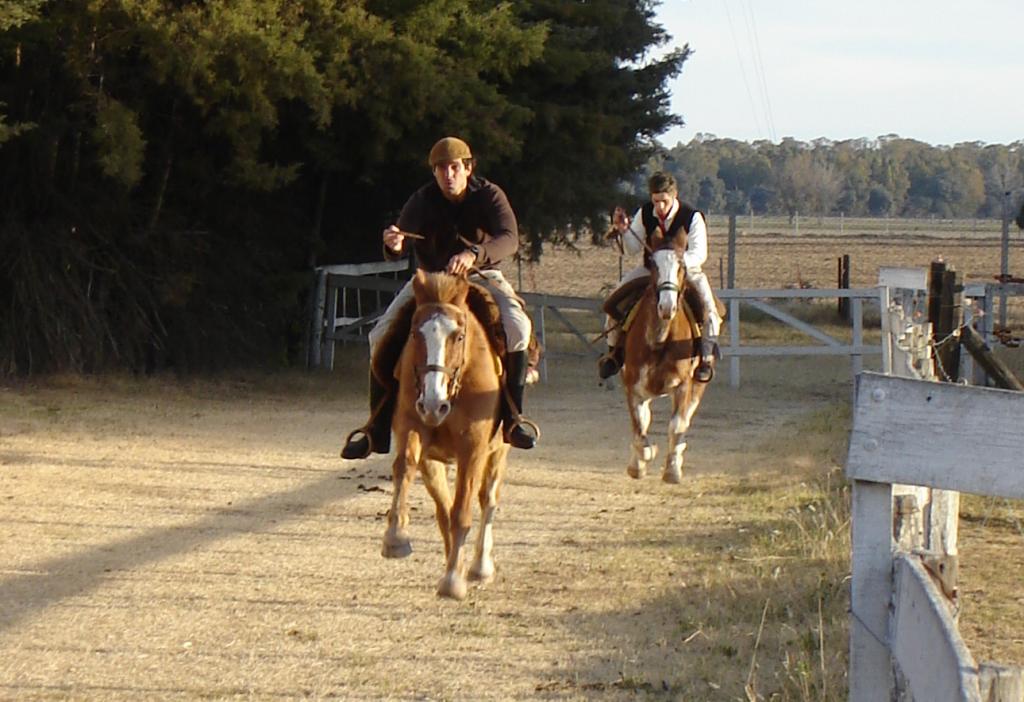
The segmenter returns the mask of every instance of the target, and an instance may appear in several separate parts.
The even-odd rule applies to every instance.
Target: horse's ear
[[[421,268],[417,268],[412,280],[414,297],[415,297],[417,304],[422,304],[425,298],[425,288],[427,277],[425,271]]]

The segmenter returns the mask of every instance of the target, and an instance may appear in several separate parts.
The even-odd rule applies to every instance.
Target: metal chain
[[[946,371],[942,363],[940,355],[937,352],[938,348],[938,344],[931,344],[933,350],[932,355],[941,377],[946,382],[952,382],[952,379]]]
[[[941,378],[946,382],[955,382],[945,369],[942,363],[941,358],[938,352],[940,348],[954,338],[959,339],[961,332],[967,325],[963,323],[941,340],[929,343],[932,349],[932,356],[939,371]]]
[[[941,340],[933,343],[933,347],[936,351],[940,347],[944,345],[954,338],[959,338],[961,331],[968,325],[962,324],[955,329],[948,335]]]

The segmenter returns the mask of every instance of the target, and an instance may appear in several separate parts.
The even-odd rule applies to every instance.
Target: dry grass
[[[365,346],[341,349],[334,374],[287,374],[194,380],[69,377],[0,390],[0,699],[488,699],[845,700],[849,553],[848,494],[840,472],[848,426],[849,363],[841,359],[745,359],[740,391],[716,380],[694,422],[683,485],[626,479],[628,429],[621,394],[598,387],[591,362],[552,360],[549,382],[531,390],[528,409],[545,431],[537,450],[513,453],[495,533],[499,578],[461,603],[439,601],[432,592],[442,570],[441,547],[424,490],[413,490],[413,557],[396,563],[378,556],[390,491],[388,458],[346,464],[336,457],[343,433],[364,420]],[[963,628],[978,658],[1021,662],[1011,626],[1020,619],[1011,559],[1020,532],[1012,505],[965,499],[962,550]],[[780,287],[799,275],[829,286],[836,253],[854,253],[855,286],[873,283],[868,254],[885,258],[883,247],[808,249],[794,241],[765,250],[741,248],[740,285]],[[617,261],[608,250],[552,251],[527,274],[547,292],[592,295],[615,280]],[[914,265],[935,255],[927,246],[908,246],[883,265]],[[989,258],[954,261],[959,270],[992,270]],[[664,404],[655,406],[655,436],[664,439]]]
[[[1024,598],[1020,591],[1020,581],[1024,568],[1024,501],[970,495],[962,495],[959,538],[961,615],[959,620],[960,630],[976,660],[1024,666],[1024,638],[1019,628],[1024,612]]]
[[[196,381],[68,378],[0,390],[0,697],[24,699],[634,699],[735,700],[753,689],[762,700],[843,699],[845,671],[846,525],[825,506],[843,495],[836,473],[830,409],[849,393],[847,366],[827,361],[795,376],[786,362],[751,363],[741,393],[716,384],[695,422],[685,483],[677,487],[626,478],[626,421],[621,395],[596,386],[590,364],[554,363],[551,381],[531,392],[531,411],[545,429],[541,448],[513,454],[496,531],[499,580],[460,603],[440,601],[432,593],[442,568],[439,542],[424,491],[413,491],[413,557],[396,563],[378,556],[390,488],[386,457],[348,465],[335,458],[343,429],[361,421],[365,349],[343,349],[337,373]],[[812,536],[826,522],[836,541]],[[803,440],[811,429],[822,441]]]

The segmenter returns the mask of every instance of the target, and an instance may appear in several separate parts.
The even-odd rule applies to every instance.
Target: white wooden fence
[[[990,664],[976,665],[955,624],[959,490],[1006,496],[991,480],[993,469],[1011,468],[1014,452],[1024,448],[1024,442],[1010,433],[1013,422],[990,424],[989,417],[1006,415],[1005,402],[1024,410],[1024,393],[986,395],[984,390],[935,382],[931,325],[918,318],[927,300],[927,270],[882,268],[879,280],[882,287],[882,338],[884,375],[865,374],[858,378],[847,472],[853,483],[853,573],[851,597],[850,700],[950,700],[1019,701],[1024,699],[1024,678],[1019,670]],[[977,446],[984,446],[983,456],[994,464],[977,465]],[[975,425],[984,424],[988,433],[975,434]],[[981,320],[973,319],[967,304],[964,323]],[[961,377],[971,377],[970,368],[960,368]],[[1001,445],[1008,450],[991,453],[989,448]]]
[[[996,309],[999,302],[1000,313],[1005,309],[1007,298],[1024,298],[1024,284],[1016,283],[997,284],[989,283],[969,283],[964,285],[963,295],[964,324],[973,324],[987,346],[994,347],[997,343],[994,329],[997,319]],[[961,368],[961,377],[969,379],[974,384],[984,384],[985,374],[972,360],[969,354],[961,354],[964,361]]]
[[[979,702],[1022,699],[1019,673],[999,666],[977,666],[960,637],[941,584],[941,558],[897,552],[893,537],[893,483],[901,483],[1008,498],[1024,498],[1024,473],[1021,469],[1024,441],[1021,429],[1024,412],[1024,393],[862,373],[857,380],[854,413],[846,471],[853,483],[850,663],[850,700],[861,702],[908,698],[921,702],[948,700]]]
[[[853,377],[862,372],[864,355],[881,353],[881,345],[867,345],[864,341],[864,302],[879,303],[882,288],[865,288],[861,289],[723,289],[715,292],[728,306],[728,344],[721,343],[723,356],[729,359],[730,386],[737,389],[740,384],[740,358],[746,356],[814,356],[831,355],[850,356]],[[772,305],[767,301],[790,300],[838,299],[849,299],[852,331],[851,343],[847,344],[789,313]],[[742,345],[740,331],[740,303],[746,304],[767,314],[784,324],[820,342],[814,345],[792,346]]]
[[[740,384],[741,357],[838,355],[850,357],[853,377],[862,370],[864,355],[880,354],[881,346],[864,342],[864,302],[877,306],[880,298],[880,288],[858,289],[729,289],[716,291],[729,308],[727,330],[720,339],[723,357],[728,359],[730,385],[737,389]],[[362,329],[372,323],[383,311],[383,307],[352,317],[337,314],[345,296],[363,291],[392,293],[400,288],[403,281],[326,268],[318,269],[318,281],[313,298],[309,339],[308,366],[332,369],[335,342],[359,339]],[[577,339],[582,354],[596,358],[604,351],[604,341],[591,339],[572,322],[567,312],[584,311],[603,321],[602,299],[534,293],[521,293],[532,315],[538,340],[545,348],[550,320],[556,322]],[[838,339],[772,304],[779,301],[849,298],[852,337],[849,343]],[[740,331],[741,303],[758,310],[813,339],[815,344],[782,346],[743,344]],[[547,357],[552,354],[546,353],[542,361],[541,378],[547,380]]]
[[[307,338],[307,367],[333,369],[335,342],[343,340],[353,333],[358,334],[362,328],[382,313],[393,292],[397,291],[403,283],[396,278],[409,269],[410,261],[406,260],[372,262],[360,264],[340,264],[317,267],[314,271],[314,283],[310,303],[310,314]],[[373,299],[364,301],[362,291],[374,292]],[[354,310],[355,316],[349,314],[350,309]],[[350,305],[349,295],[353,298]]]

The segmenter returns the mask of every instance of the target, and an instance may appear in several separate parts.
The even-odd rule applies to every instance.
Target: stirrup
[[[534,445],[539,441],[541,434],[539,426],[532,420],[524,416],[520,415],[507,421],[503,420],[504,427],[503,432],[503,437],[506,442],[511,444],[510,438],[513,432],[517,429],[521,429],[525,426],[531,428],[532,434],[524,431],[524,434],[530,438]],[[518,448],[532,448],[532,446],[528,447],[517,447]]]
[[[342,449],[341,454],[342,458],[353,460],[364,459],[368,457],[374,451],[374,443],[368,427],[361,427],[350,432],[346,439],[345,445]],[[344,455],[346,451],[351,446],[356,443],[352,438],[361,433],[365,437],[366,443],[366,449],[359,455],[354,454],[349,456]]]
[[[714,378],[714,367],[712,362],[706,358],[702,358],[698,365],[695,369],[693,374],[693,378],[696,382],[703,383],[708,383]]]

